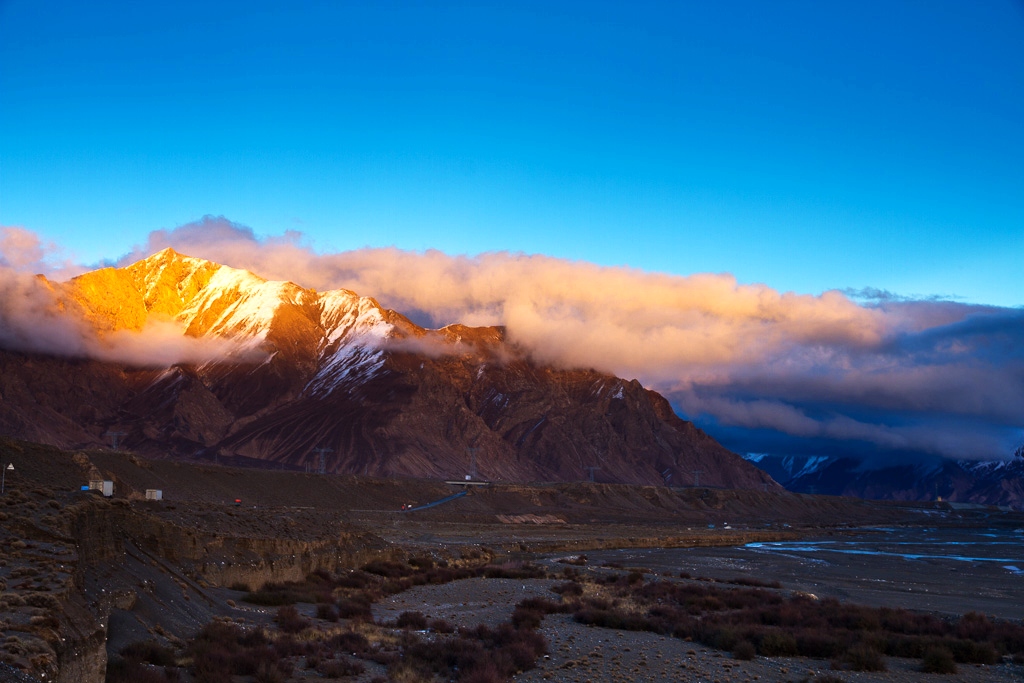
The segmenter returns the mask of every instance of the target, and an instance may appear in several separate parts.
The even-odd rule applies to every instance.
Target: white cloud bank
[[[700,274],[682,277],[532,255],[493,252],[471,257],[377,247],[324,255],[304,245],[298,232],[260,240],[249,229],[222,218],[207,217],[198,222],[150,234],[147,242],[119,261],[122,266],[169,246],[183,253],[250,270],[266,279],[287,280],[320,290],[347,288],[420,320],[427,318],[435,324],[505,325],[508,337],[543,362],[595,368],[640,381],[666,394],[690,416],[740,430],[775,430],[801,439],[856,440],[882,450],[938,453],[954,457],[1001,457],[1024,439],[1024,310],[967,305],[943,301],[903,301],[881,296],[862,304],[835,290],[815,296],[780,292],[764,285],[742,285],[729,274]],[[31,263],[41,261],[31,249],[21,249]]]

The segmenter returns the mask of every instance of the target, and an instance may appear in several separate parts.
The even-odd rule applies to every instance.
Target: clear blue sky
[[[298,229],[322,252],[385,245],[459,253],[512,250],[674,273],[732,272],[738,279],[811,294],[830,288],[875,287],[906,295],[955,295],[967,301],[1020,307],[1024,298],[1024,4],[1010,0],[953,1],[568,3],[298,2],[65,2],[0,0],[0,224],[26,227],[64,246],[85,263],[124,254],[153,230],[174,227],[208,214],[222,215],[267,236]]]

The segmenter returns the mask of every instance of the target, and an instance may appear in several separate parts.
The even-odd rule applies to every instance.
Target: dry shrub
[[[430,556],[416,556],[409,558],[408,563],[410,566],[423,571],[429,570],[435,567],[435,561]]]
[[[942,641],[945,646],[952,650],[954,657],[958,662],[990,665],[998,662],[1000,657],[994,646],[987,642],[976,642],[958,639],[951,639]]]
[[[921,667],[921,671],[926,673],[943,674],[953,674],[957,673],[957,666],[953,655],[951,651],[942,647],[931,647],[925,653],[922,659]]]
[[[251,592],[242,598],[245,602],[266,606],[273,606],[292,605],[297,602],[316,602],[315,597],[307,586],[291,582],[285,583],[269,582],[257,591]]]
[[[733,649],[733,657],[738,660],[749,661],[755,659],[757,652],[756,648],[749,640],[741,640]]]
[[[327,677],[336,678],[360,675],[365,672],[365,667],[362,663],[343,656],[334,660],[328,660],[321,663],[316,669],[320,674]]]
[[[497,666],[492,662],[483,662],[478,665],[459,678],[460,683],[504,683],[505,679],[500,672]]]
[[[780,582],[776,580],[763,580],[752,577],[737,577],[724,581],[730,584],[749,587],[780,589],[782,586]]]
[[[976,641],[985,641],[991,636],[995,629],[994,624],[983,614],[976,612],[968,612],[959,619],[956,629],[956,634],[958,638]]]
[[[302,639],[304,640],[297,639],[294,634],[285,633],[281,635],[274,640],[272,644],[273,649],[280,658],[294,657],[315,654],[319,651],[321,644],[314,640]]]
[[[351,596],[339,599],[337,605],[338,614],[340,618],[370,621],[373,619],[371,606],[372,602],[368,597],[362,594],[356,594]]]
[[[323,620],[331,622],[337,622],[339,618],[338,612],[336,608],[333,604],[325,602],[316,604],[316,614],[317,618]]]
[[[694,640],[719,649],[731,650],[745,639],[757,644],[758,653],[767,656],[801,656],[835,660],[840,667],[872,671],[885,666],[882,655],[920,659],[928,648],[937,645],[947,648],[958,663],[995,664],[1003,654],[1024,656],[1024,626],[971,613],[954,622],[902,609],[876,608],[845,604],[833,599],[814,600],[799,595],[788,597],[758,588],[719,588],[712,585],[653,581],[631,586],[623,575],[594,576],[588,583],[611,599],[587,597],[574,601],[574,619],[580,623],[625,630],[642,630]],[[577,592],[566,584],[558,584],[555,592]],[[582,597],[595,592],[581,587]]]
[[[426,630],[428,626],[428,619],[422,612],[416,611],[405,611],[400,614],[396,620],[395,625],[399,628],[419,630]]]
[[[25,598],[25,602],[30,606],[54,610],[59,610],[61,606],[59,599],[53,595],[48,593],[35,592],[29,595]]]
[[[367,572],[360,570],[355,570],[350,573],[336,578],[334,584],[338,587],[352,589],[363,589],[372,583],[373,577]]]
[[[348,652],[354,655],[363,654],[369,647],[369,640],[364,634],[354,631],[345,631],[335,634],[327,642],[333,649]]]
[[[565,596],[579,596],[583,594],[583,588],[577,581],[568,581],[554,585],[550,590],[553,592]]]
[[[875,672],[886,671],[887,667],[883,655],[878,650],[871,646],[866,644],[862,644],[854,647],[847,651],[842,660],[842,664],[854,671]]]
[[[801,656],[819,659],[834,659],[840,657],[849,647],[848,639],[842,637],[835,632],[828,629],[806,628],[801,628],[794,631],[798,650]]]
[[[520,606],[515,608],[511,618],[512,625],[517,628],[530,629],[534,629],[539,627],[546,613],[545,611],[539,609],[525,608]]]
[[[406,564],[392,561],[382,560],[374,560],[362,567],[363,571],[387,578],[399,578],[406,577],[414,573],[414,569]]]
[[[433,683],[433,676],[428,672],[423,672],[418,670],[408,662],[394,662],[388,666],[387,671],[389,683]]]
[[[254,676],[262,675],[273,682],[275,675],[274,668],[286,673],[288,668],[281,658],[295,653],[284,654],[278,642],[271,643],[260,629],[245,630],[231,622],[215,621],[206,625],[190,643],[186,651],[192,660],[192,673],[196,683],[219,683],[230,680],[233,675]]]
[[[794,656],[798,654],[798,648],[796,639],[790,634],[783,631],[773,630],[765,634],[758,644],[758,652],[764,656],[770,657],[779,656]]]
[[[298,633],[310,626],[309,620],[299,614],[295,607],[291,605],[285,605],[278,608],[275,619],[280,629],[284,632],[290,634]]]
[[[484,567],[482,575],[486,578],[530,579],[546,578],[546,572],[543,567],[531,563],[511,562],[500,565],[488,565]]]
[[[277,663],[261,662],[254,674],[254,679],[255,683],[284,683],[288,678],[287,672],[281,669]]]
[[[457,629],[456,625],[442,618],[443,619],[431,619],[428,623],[428,627],[432,632],[447,634],[455,633]]]

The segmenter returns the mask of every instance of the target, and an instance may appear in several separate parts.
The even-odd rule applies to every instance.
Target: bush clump
[[[343,656],[337,659],[322,661],[316,668],[317,672],[326,677],[333,678],[337,678],[361,675],[365,671],[365,667],[362,663],[347,657]]]
[[[860,644],[848,650],[840,663],[847,666],[836,666],[833,668],[848,668],[853,671],[870,672],[879,672],[888,670],[885,661],[881,653],[875,648],[866,644]]]
[[[733,657],[738,660],[747,661],[755,659],[757,652],[756,648],[749,640],[741,640],[733,649]]]
[[[426,630],[428,626],[428,619],[422,612],[416,611],[403,611],[395,621],[396,627],[401,628],[417,630]]]
[[[293,605],[285,605],[278,608],[275,619],[280,629],[285,633],[293,634],[301,632],[310,626],[310,621],[301,615]]]
[[[316,609],[316,617],[319,619],[331,622],[337,622],[339,618],[337,607],[329,602],[322,602],[317,604]]]
[[[943,674],[953,674],[957,673],[957,666],[952,652],[946,648],[942,647],[930,647],[924,654],[921,665],[921,671],[926,673]]]

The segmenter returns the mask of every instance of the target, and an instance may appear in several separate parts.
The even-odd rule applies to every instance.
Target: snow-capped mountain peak
[[[154,320],[171,321],[184,337],[228,339],[247,349],[258,349],[270,354],[317,354],[307,360],[318,368],[307,389],[318,394],[331,391],[345,378],[364,377],[383,362],[382,348],[393,329],[380,306],[373,299],[342,289],[320,293],[286,281],[268,281],[247,271],[183,255],[169,248],[122,269],[107,268],[80,276],[67,285],[68,294],[85,312],[85,316],[100,332],[139,331]]]

